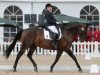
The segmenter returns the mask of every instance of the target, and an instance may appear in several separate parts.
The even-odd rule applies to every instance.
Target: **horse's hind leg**
[[[13,68],[15,69],[12,71],[16,72],[16,68],[19,60],[24,53],[26,49],[27,48],[25,48],[22,46],[21,45],[21,49],[17,55]]]
[[[79,72],[82,72],[82,70],[75,56],[70,49],[65,51],[73,60],[74,60],[76,64],[79,69]]]
[[[33,59],[32,60],[32,55],[34,52],[36,48],[36,46],[32,45],[30,48],[29,52],[28,52],[27,56],[30,60],[35,68],[33,69],[37,72],[38,72],[37,65]]]
[[[56,58],[54,62],[51,66],[50,72],[52,72],[55,65],[57,63],[63,52],[64,51],[57,51],[57,53]]]

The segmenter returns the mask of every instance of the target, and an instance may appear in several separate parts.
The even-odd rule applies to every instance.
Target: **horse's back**
[[[22,33],[20,41],[22,42],[27,41],[28,42],[33,41],[33,40],[35,36],[35,29],[33,28],[27,28],[29,29],[25,29]]]
[[[31,27],[33,28],[28,28],[24,30],[21,36],[21,39],[20,40],[22,43],[26,43],[31,44],[37,40],[37,39],[41,37],[38,36],[42,36],[42,29],[38,29],[37,27]]]

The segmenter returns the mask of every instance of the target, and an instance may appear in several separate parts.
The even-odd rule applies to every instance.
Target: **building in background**
[[[0,0],[0,17],[10,20],[14,21],[19,24],[20,28],[8,27],[1,27],[0,30],[0,40],[1,42],[6,41],[11,41],[16,34],[18,30],[23,29],[24,29],[28,28],[30,23],[38,21],[38,15],[44,13],[45,5],[47,3],[51,3],[53,6],[53,14],[65,14],[71,16],[85,19],[90,20],[93,22],[93,26],[99,26],[99,30],[100,28],[99,24],[100,20],[99,21],[100,17],[100,14],[99,16],[100,10],[100,1],[98,0]]]

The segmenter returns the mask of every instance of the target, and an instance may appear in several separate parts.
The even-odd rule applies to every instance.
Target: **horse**
[[[32,55],[36,49],[38,47],[46,49],[55,50],[54,46],[52,44],[52,40],[50,40],[44,39],[44,35],[43,28],[37,27],[31,27],[33,28],[29,28],[19,31],[16,35],[13,41],[9,46],[4,52],[4,56],[5,56],[7,60],[8,58],[10,55],[10,54],[14,47],[17,41],[20,41],[21,43],[21,48],[17,55],[13,68],[13,71],[16,72],[16,68],[19,60],[26,50],[26,49],[30,48],[29,49],[27,56],[30,60],[32,63],[34,67],[34,71],[38,72],[37,64],[36,63],[32,57]],[[50,68],[50,72],[53,72],[53,69],[56,64],[60,58],[64,50],[72,59],[73,59],[76,64],[77,68],[78,68],[79,72],[82,72],[82,69],[79,64],[76,57],[73,53],[71,49],[70,49],[72,45],[73,40],[73,36],[77,34],[80,38],[81,41],[84,41],[86,38],[86,36],[88,25],[80,23],[68,23],[70,24],[66,24],[60,25],[60,26],[62,33],[62,37],[58,40],[58,44],[59,46],[57,50],[57,54],[55,60],[51,66]]]

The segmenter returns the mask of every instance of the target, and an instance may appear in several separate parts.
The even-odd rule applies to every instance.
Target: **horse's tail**
[[[15,46],[16,43],[20,38],[22,34],[23,30],[21,30],[21,31],[17,33],[13,41],[7,49],[5,50],[3,55],[6,57],[7,60],[11,52]]]

